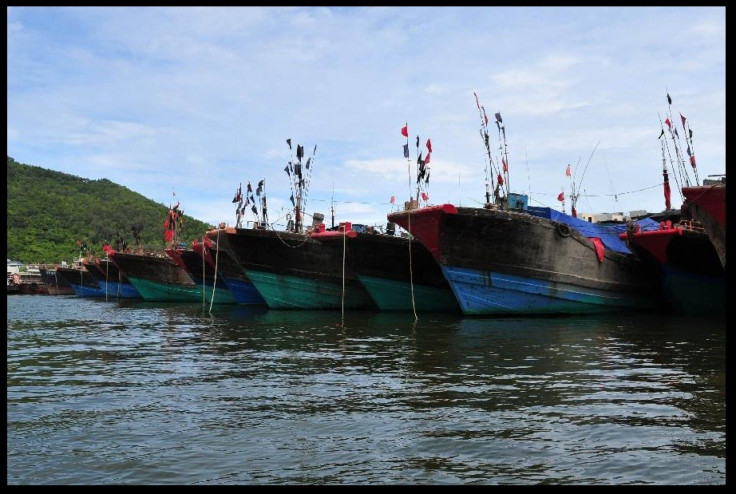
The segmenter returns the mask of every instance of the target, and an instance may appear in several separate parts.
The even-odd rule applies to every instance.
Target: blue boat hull
[[[266,305],[266,302],[253,284],[252,282],[234,278],[222,276],[223,281],[228,287],[237,303],[247,305]]]
[[[105,292],[102,288],[85,285],[70,283],[74,291],[76,296],[81,297],[105,297]]]
[[[628,295],[624,292],[615,293],[564,283],[519,276],[447,266],[443,266],[443,270],[464,313],[469,315],[552,314],[583,314],[616,312],[624,310],[645,310],[651,306],[651,301],[635,295]]]
[[[100,288],[104,297],[106,293],[108,297],[117,298],[127,298],[138,299],[142,298],[141,294],[138,291],[131,283],[117,282],[100,282]]]

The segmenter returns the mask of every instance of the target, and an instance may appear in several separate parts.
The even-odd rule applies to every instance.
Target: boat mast
[[[484,144],[486,150],[485,165],[485,190],[486,204],[488,207],[491,203],[491,196],[490,189],[495,187],[493,179],[493,165],[490,147],[489,137],[487,123],[488,125],[488,119],[483,107],[479,104],[477,94],[474,92],[475,99],[481,121],[479,132]]]

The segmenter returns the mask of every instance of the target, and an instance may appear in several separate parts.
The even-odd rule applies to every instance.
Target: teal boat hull
[[[359,274],[358,277],[371,296],[378,307],[382,311],[411,311],[415,310],[421,312],[459,312],[459,305],[452,291],[448,289],[408,283],[389,279],[369,276]]]
[[[185,286],[168,283],[162,283],[132,276],[128,276],[130,282],[138,291],[145,301],[168,302],[203,302],[202,291],[201,286]]]
[[[343,286],[326,280],[319,280],[255,270],[248,270],[247,275],[255,287],[265,300],[270,309],[313,309],[317,310],[340,309],[363,309],[375,307],[372,300],[364,288],[358,289],[348,283],[343,291]]]

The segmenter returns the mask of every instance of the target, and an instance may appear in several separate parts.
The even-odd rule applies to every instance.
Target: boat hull
[[[354,233],[344,238],[345,261],[371,296],[378,309],[384,311],[405,311],[434,312],[438,311],[459,312],[460,307],[440,267],[431,254],[419,241],[397,236],[375,233]],[[343,236],[316,234],[312,236],[324,243],[333,243],[336,250],[343,251]]]
[[[96,280],[86,269],[81,269],[60,267],[56,269],[57,275],[62,276],[74,291],[77,297],[105,297],[105,292],[98,284]]]
[[[244,305],[267,305],[264,299],[250,280],[245,272],[231,256],[224,252],[221,253],[216,247],[216,240],[210,241],[205,237],[206,246],[202,243],[193,243],[192,247],[195,252],[200,253],[204,250],[204,256],[209,265],[215,268],[237,302]]]
[[[303,234],[280,231],[252,229],[229,229],[208,232],[208,236],[214,240],[219,236],[219,247],[238,263],[271,309],[376,309],[375,304],[367,291],[350,268],[344,269],[342,248],[338,249],[335,244],[324,244]]]
[[[718,255],[724,270],[726,266],[726,190],[725,181],[718,184],[687,187],[681,189],[687,201],[687,207],[692,217],[703,225]]]
[[[663,294],[671,310],[681,315],[717,315],[724,314],[726,309],[726,285],[725,270],[721,264],[718,255],[706,232],[680,228],[665,228],[649,232],[628,232],[622,235],[631,247],[647,265],[650,270],[661,280]]]
[[[380,311],[411,311],[415,309],[419,312],[459,312],[460,307],[448,283],[447,288],[442,288],[389,279],[384,277],[376,277],[358,274],[358,277],[370,294]]]
[[[111,298],[124,298],[141,299],[141,295],[128,279],[113,262],[105,260],[98,264],[95,262],[83,262],[85,268],[96,281],[105,296]]]
[[[468,315],[498,315],[527,314],[532,315],[601,313],[626,310],[652,310],[661,307],[659,287],[636,255],[613,251],[583,235],[565,223],[520,212],[458,207],[448,204],[388,214],[388,218],[410,232],[425,245],[439,263],[464,313]]]
[[[117,252],[110,255],[111,259],[126,276],[144,300],[160,302],[204,302],[201,286],[196,285],[184,269],[169,258],[150,255],[121,253]]]
[[[202,290],[204,290],[206,302],[210,304],[234,304],[238,302],[220,276],[214,277],[215,270],[202,259],[202,255],[197,253],[192,250],[168,249],[165,252],[188,273],[194,283]]]
[[[63,277],[58,275],[55,269],[39,268],[39,271],[47,287],[48,293],[51,295],[75,295],[75,291],[67,281]]]

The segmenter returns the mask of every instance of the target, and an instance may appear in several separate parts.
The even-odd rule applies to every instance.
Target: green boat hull
[[[270,309],[313,309],[317,310],[340,309],[374,309],[375,306],[367,291],[346,285],[343,297],[343,286],[331,282],[254,270],[248,270],[247,275],[258,291],[263,296]]]
[[[358,277],[369,293],[378,307],[382,311],[411,311],[415,309],[419,312],[459,312],[460,308],[452,291],[448,288],[442,288],[419,285],[393,280],[362,275],[358,275]]]
[[[166,283],[161,283],[155,282],[141,278],[129,276],[129,280],[139,292],[145,301],[182,302],[202,302],[202,296],[201,288],[195,285],[191,286],[185,286]]]

